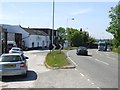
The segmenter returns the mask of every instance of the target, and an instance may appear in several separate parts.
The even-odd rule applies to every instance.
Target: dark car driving
[[[76,50],[76,54],[79,55],[88,55],[88,52],[86,47],[82,46],[78,47]]]

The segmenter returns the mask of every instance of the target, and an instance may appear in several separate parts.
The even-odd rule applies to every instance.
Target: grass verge
[[[57,67],[62,68],[62,67],[70,64],[67,59],[67,56],[61,51],[62,52],[58,51],[53,51],[49,53],[48,52],[45,63],[49,66],[52,67]]]
[[[115,47],[112,51],[117,53],[120,54],[120,47],[116,48]]]
[[[64,50],[73,50],[77,48],[75,47],[67,47],[69,48],[64,48]]]

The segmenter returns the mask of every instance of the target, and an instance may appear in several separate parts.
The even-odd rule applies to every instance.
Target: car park
[[[26,77],[27,75],[28,67],[27,60],[25,60],[29,58],[23,55],[24,54],[16,53],[13,53],[9,54],[2,54],[0,57],[0,67],[3,67],[1,68],[0,69],[3,69],[1,70],[2,72],[2,76],[8,76],[21,75]]]
[[[8,52],[11,53],[19,53],[23,54],[23,52],[21,48],[16,47],[12,47],[10,51]]]
[[[86,47],[82,46],[78,47],[76,50],[76,54],[79,55],[88,55],[88,52]]]

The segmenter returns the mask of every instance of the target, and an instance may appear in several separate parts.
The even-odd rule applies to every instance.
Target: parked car
[[[82,46],[78,47],[76,50],[76,54],[79,55],[88,55],[88,52],[86,47]]]
[[[27,60],[25,60],[29,58],[23,55],[24,54],[16,53],[12,53],[10,54],[2,54],[0,57],[0,67],[3,67],[1,68],[0,69],[3,69],[1,70],[2,72],[2,76],[8,76],[21,75],[25,77],[27,76],[27,73],[28,69]]]
[[[12,47],[10,51],[8,52],[11,53],[19,53],[23,54],[23,52],[21,48],[16,47]]]
[[[8,51],[13,47],[17,47],[17,45],[15,41],[7,41],[7,51]]]

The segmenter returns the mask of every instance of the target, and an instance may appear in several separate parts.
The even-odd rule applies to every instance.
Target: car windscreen
[[[78,48],[81,50],[87,50],[87,48],[83,47]]]
[[[20,49],[19,49],[13,49],[11,50],[20,51]]]
[[[2,62],[14,62],[21,61],[21,57],[18,55],[7,55],[9,56],[5,55],[7,56],[2,56],[1,59]]]
[[[105,44],[99,44],[99,46],[105,46]]]

